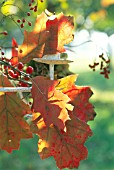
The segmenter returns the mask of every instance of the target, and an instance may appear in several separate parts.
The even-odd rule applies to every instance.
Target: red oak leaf
[[[69,95],[67,96],[71,99],[70,103],[74,106],[73,113],[75,116],[81,120],[85,121],[86,122],[90,120],[93,120],[96,114],[91,103],[89,103],[89,99],[93,93],[92,92],[90,88],[91,87],[85,86],[77,86],[74,84],[76,76],[74,75],[70,75],[72,76],[68,76],[64,78],[60,79],[59,85],[55,87],[57,88],[55,89],[61,90],[64,94]]]
[[[64,47],[62,47],[66,44],[67,44],[73,40],[73,28],[74,26],[73,21],[73,17],[67,16],[65,16],[61,13],[56,16],[55,19],[51,20],[45,13],[43,13],[37,17],[36,21],[35,26],[32,32],[29,32],[25,31],[24,34],[24,40],[22,44],[19,48],[19,60],[23,61],[25,63],[29,62],[31,60],[36,57],[41,58],[45,55],[60,53],[65,51]]]
[[[66,132],[62,130],[60,130],[55,126],[53,126],[53,125],[48,128],[46,126],[43,121],[39,121],[39,123],[37,123],[38,130],[37,134],[39,135],[38,150],[39,153],[41,158],[43,159],[53,156],[56,161],[57,166],[61,169],[64,168],[77,168],[79,165],[80,161],[86,159],[87,157],[88,152],[86,146],[85,148],[84,144],[88,137],[92,135],[92,133],[88,125],[84,122],[74,117],[72,120],[70,120],[66,121]]]
[[[48,80],[43,77],[39,76],[34,78],[33,77],[32,83],[33,81],[32,89],[31,91],[33,99],[33,103],[32,108],[34,112],[38,112],[41,113],[42,117],[43,117],[44,121],[48,127],[52,124],[56,125],[59,129],[64,129],[64,125],[65,121],[69,119],[68,110],[73,110],[73,109],[72,105],[68,104],[68,103],[70,100],[68,96],[64,94],[60,91],[56,90],[55,87],[58,83],[58,80]]]
[[[5,92],[0,92],[0,149],[5,150],[10,153],[13,151],[11,150],[15,150],[19,149],[19,144],[21,139],[27,138],[31,138],[32,136],[29,125],[26,122],[23,117],[28,113],[30,113],[31,112],[29,107],[19,99],[15,93],[8,92],[4,93]],[[0,79],[0,87],[11,87],[11,85],[9,81],[6,77],[1,76]]]

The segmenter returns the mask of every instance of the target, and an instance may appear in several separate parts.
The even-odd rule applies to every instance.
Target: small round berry
[[[29,24],[27,25],[32,26],[32,23],[30,22],[27,23]]]
[[[23,22],[20,26],[22,29],[24,26]]]
[[[22,62],[19,62],[17,67],[18,67],[19,70],[22,70],[24,66]]]
[[[24,23],[27,21],[23,18],[22,21]]]
[[[13,79],[14,77],[14,71],[13,70],[9,70],[8,73]]]
[[[4,70],[8,69],[8,66],[4,65]]]
[[[22,53],[24,51],[21,49],[20,48],[19,53]]]
[[[27,12],[27,16],[30,16],[31,15],[30,12]]]
[[[28,6],[31,6],[33,4],[29,3]]]
[[[37,12],[37,6],[34,7],[34,12]]]
[[[31,7],[30,10],[33,10],[35,8]]]
[[[25,82],[21,82],[18,84],[22,87],[28,87],[28,84],[24,83]]]
[[[4,52],[1,52],[1,55],[4,55]]]
[[[34,1],[35,0],[31,0],[32,4]]]
[[[19,23],[22,21],[19,19],[16,21]]]
[[[24,77],[24,80],[28,81],[29,79],[29,77]]]
[[[32,102],[29,102],[29,105],[32,105]]]
[[[26,73],[31,74],[32,74],[34,70],[32,66],[28,66],[26,70]]]
[[[17,79],[18,78],[18,74],[15,73],[13,77],[13,78]]]
[[[9,34],[7,33],[9,32],[5,31],[3,33],[5,36]]]

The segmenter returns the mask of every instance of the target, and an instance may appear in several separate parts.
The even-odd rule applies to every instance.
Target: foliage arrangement
[[[10,153],[14,150],[19,149],[20,141],[22,139],[32,138],[33,134],[37,134],[39,138],[38,145],[38,152],[41,158],[44,159],[53,156],[59,169],[68,168],[78,168],[80,161],[87,158],[88,151],[84,144],[88,137],[92,136],[92,132],[87,122],[94,119],[96,114],[92,105],[89,100],[92,94],[90,87],[86,86],[80,86],[74,85],[78,75],[70,75],[60,79],[50,80],[49,75],[44,76],[38,75],[37,77],[33,66],[30,64],[33,59],[48,60],[49,56],[57,55],[65,52],[64,45],[70,43],[73,39],[73,32],[74,24],[73,17],[64,15],[62,12],[56,15],[46,10],[39,15],[35,15],[36,19],[34,26],[32,27],[32,22],[27,19],[31,16],[31,11],[37,13],[39,3],[43,3],[43,1],[32,0],[28,3],[29,11],[23,12],[14,0],[8,0],[1,3],[1,12],[3,16],[1,23],[4,23],[4,18],[11,18],[22,32],[26,24],[33,29],[31,30],[25,30],[23,34],[24,39],[21,45],[16,42],[15,38],[12,37],[11,41],[12,43],[10,48],[12,53],[10,60],[6,55],[6,51],[7,47],[2,44],[0,49],[1,53],[0,62],[0,87],[4,91],[0,90],[0,101],[1,105],[0,110],[0,149],[5,150]],[[94,71],[96,66],[99,65],[101,70],[100,74],[103,74],[107,79],[110,72],[109,67],[110,60],[104,59],[103,54],[99,56],[101,60],[100,64],[94,62],[94,65],[88,65]],[[3,30],[0,34],[6,43],[7,40],[8,30]],[[17,10],[28,18],[17,18]],[[55,59],[50,59],[53,64]],[[60,57],[58,62],[61,61]]]

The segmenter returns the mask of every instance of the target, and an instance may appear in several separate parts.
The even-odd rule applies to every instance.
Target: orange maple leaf
[[[73,29],[74,25],[73,22],[73,17],[68,16],[64,16],[63,13],[58,14],[53,20],[50,20],[45,13],[41,13],[43,14],[37,16],[36,22],[34,28],[32,32],[29,32],[25,31],[24,34],[24,40],[22,44],[19,48],[19,60],[23,61],[25,63],[29,62],[31,60],[36,57],[41,58],[45,55],[60,53],[65,51],[64,46],[66,44],[67,44],[73,40]]]
[[[49,126],[52,124],[56,125],[59,129],[64,129],[64,125],[65,121],[69,119],[68,110],[73,110],[73,106],[70,104],[67,103],[70,101],[70,100],[68,96],[64,94],[60,91],[56,90],[55,87],[58,83],[58,80],[48,80],[43,77],[40,76],[33,78],[32,83],[33,81],[32,89],[31,91],[33,99],[33,103],[32,108],[34,112],[40,112],[47,126]]]
[[[0,92],[0,149],[5,150],[10,153],[13,151],[11,150],[15,150],[19,149],[19,144],[21,139],[26,138],[32,138],[32,133],[31,133],[29,125],[27,123],[23,118],[26,114],[31,112],[29,106],[28,106],[19,99],[15,93],[8,92],[4,93],[5,92]],[[0,87],[11,87],[11,83],[9,81],[6,77],[0,76]]]

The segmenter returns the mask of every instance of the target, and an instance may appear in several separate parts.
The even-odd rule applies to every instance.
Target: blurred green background
[[[97,71],[94,73],[86,68],[85,67],[85,62],[82,56],[81,70],[80,65],[76,66],[74,65],[70,67],[71,71],[78,73],[79,75],[76,85],[86,85],[91,87],[94,93],[90,100],[95,107],[97,115],[94,121],[90,122],[89,123],[93,132],[93,137],[89,138],[85,145],[87,146],[88,150],[88,159],[80,162],[79,170],[114,170],[114,70],[113,66],[114,58],[110,50],[109,52],[112,59],[111,66],[111,72],[109,81],[106,79]],[[58,12],[62,11],[67,14],[73,14],[75,18],[75,27],[77,32],[85,28],[89,33],[93,30],[101,31],[107,33],[108,36],[111,36],[114,32],[114,21],[113,17],[114,5],[114,1],[108,0],[54,0],[44,0],[45,3],[40,4],[38,12],[39,14],[45,7],[52,12]],[[4,151],[0,151],[0,170],[57,170],[55,162],[53,158],[50,158],[45,160],[41,160],[38,155],[37,150],[37,136],[34,136],[34,138],[30,140],[21,140],[20,151],[15,151],[11,154],[9,154]],[[20,31],[18,27],[11,19],[7,17],[2,20],[3,15],[0,12],[0,18],[2,22],[0,22],[0,31],[8,29],[10,34],[5,39],[1,36],[0,42],[3,46],[7,39],[7,44],[9,45],[13,36],[17,39],[18,43],[22,42],[23,35]],[[30,1],[28,0],[24,2],[20,0],[19,2],[22,9],[28,11],[28,7],[27,5]],[[31,13],[30,21],[35,21],[34,17],[38,14]],[[23,15],[27,15],[20,12],[18,16],[14,16],[14,19],[17,19],[18,17],[23,18]],[[16,1],[17,5],[19,3]],[[27,26],[25,28],[29,29]]]

